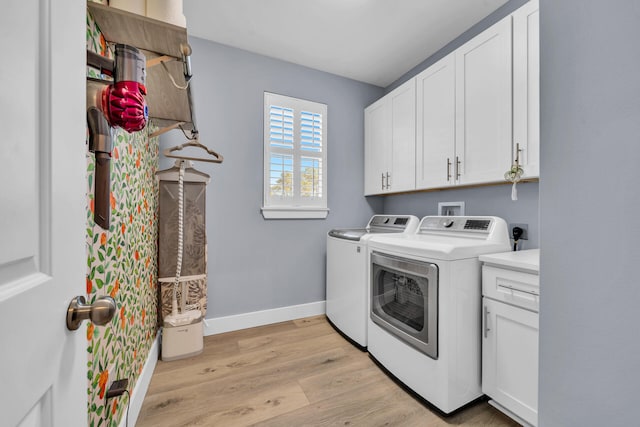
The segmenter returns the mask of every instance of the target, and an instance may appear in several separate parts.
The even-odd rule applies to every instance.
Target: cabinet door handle
[[[447,181],[450,181],[451,177],[451,162],[449,158],[447,158]]]
[[[456,156],[456,165],[455,170],[456,176],[456,180],[459,180],[461,174],[460,173],[460,169],[461,161],[460,161],[458,156]]]
[[[491,329],[488,326],[488,316],[490,312],[489,311],[486,305],[484,307],[483,305],[484,313],[484,338],[487,338],[489,330]]]
[[[386,176],[386,181],[387,183],[386,188],[389,189],[390,187],[390,176],[391,176],[387,171]]]
[[[519,143],[516,143],[516,150],[514,162],[518,167],[520,163],[520,154],[522,151],[522,150]]]
[[[385,176],[383,172],[381,175],[381,190],[384,190],[385,188],[385,181],[384,183]]]
[[[498,284],[499,289],[500,288],[504,288],[508,289],[513,292],[514,291],[529,294],[538,297],[540,293],[533,291],[531,291],[514,287],[515,286],[504,284]]]

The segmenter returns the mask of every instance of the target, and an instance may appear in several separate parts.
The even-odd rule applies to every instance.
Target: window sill
[[[303,208],[281,207],[262,207],[261,209],[264,219],[325,219],[329,212],[329,208]]]

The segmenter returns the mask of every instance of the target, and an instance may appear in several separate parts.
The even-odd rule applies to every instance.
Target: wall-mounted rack
[[[93,2],[87,2],[88,11],[94,19],[108,42],[121,43],[137,47],[145,54],[147,61],[147,77],[146,81],[147,93],[146,99],[149,110],[149,116],[160,129],[154,136],[175,128],[180,124],[185,130],[193,129],[193,120],[187,91],[176,88],[168,75],[167,70],[173,77],[177,85],[182,86],[186,85],[183,69],[182,55],[184,46],[188,46],[187,29],[150,18]],[[160,66],[161,61],[167,67]]]

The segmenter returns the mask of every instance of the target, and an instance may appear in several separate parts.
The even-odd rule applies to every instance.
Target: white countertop
[[[480,255],[479,260],[484,263],[500,267],[514,269],[523,270],[537,274],[539,273],[540,251],[539,249],[526,250]]]

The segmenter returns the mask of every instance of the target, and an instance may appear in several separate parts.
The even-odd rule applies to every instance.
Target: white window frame
[[[262,214],[265,219],[323,219],[327,217],[329,210],[327,206],[327,105],[310,101],[272,93],[264,92],[264,123],[263,138],[264,154],[263,177],[264,181]],[[292,166],[293,196],[272,196],[270,183],[271,177],[271,154],[282,154],[293,158]],[[292,148],[280,147],[272,147],[271,140],[271,105],[293,110],[293,141]],[[320,163],[321,178],[320,179],[321,197],[305,198],[301,197],[301,161],[302,157],[317,159]],[[302,149],[301,134],[302,112],[321,115],[321,150],[317,152]]]

